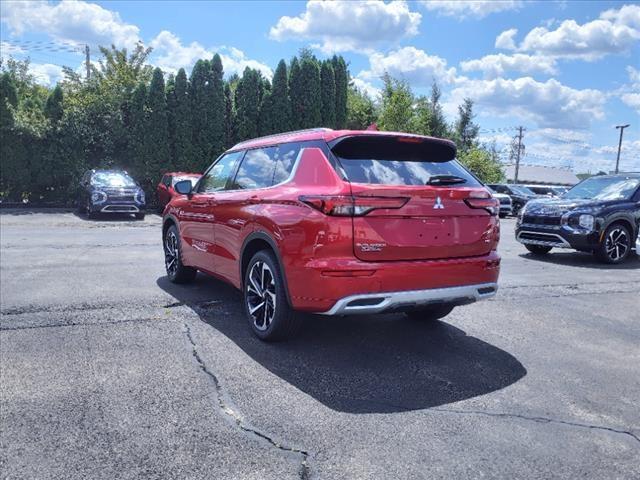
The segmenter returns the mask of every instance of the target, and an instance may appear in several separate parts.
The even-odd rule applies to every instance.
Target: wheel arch
[[[616,224],[620,224],[626,227],[629,231],[633,240],[638,233],[637,228],[634,223],[631,219],[625,216],[618,216],[611,219],[607,222],[605,227],[603,228],[602,232],[601,242],[604,237],[604,233],[611,226]]]
[[[247,236],[243,243],[240,254],[239,271],[240,285],[241,291],[243,288],[245,273],[251,259],[258,251],[265,250],[269,250],[273,252],[281,272],[284,284],[284,288],[288,302],[291,306],[291,300],[288,285],[287,277],[282,260],[281,255],[276,242],[270,235],[263,231],[254,231]]]
[[[162,231],[162,235],[163,241],[165,235],[167,231],[172,225],[176,226],[176,228],[178,228],[178,224],[177,220],[172,216],[174,215],[168,215],[164,218],[163,222]]]

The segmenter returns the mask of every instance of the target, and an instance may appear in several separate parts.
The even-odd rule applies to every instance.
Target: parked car
[[[513,213],[512,201],[510,196],[508,195],[496,192],[489,187],[487,187],[491,193],[493,197],[499,201],[499,214],[500,218],[504,218],[508,215],[512,215]]]
[[[189,180],[176,183],[175,190],[182,195],[169,204],[162,221],[166,272],[170,281],[180,283],[192,281],[199,270],[225,280],[242,291],[246,317],[254,333],[264,341],[289,337],[300,323],[294,311],[333,315],[366,314],[401,311],[418,320],[434,320],[446,316],[457,306],[496,295],[500,258],[496,250],[499,238],[498,203],[477,179],[455,160],[456,145],[448,140],[391,132],[314,129],[265,137],[237,144],[214,162],[194,186]]]
[[[510,196],[512,201],[512,210],[514,215],[517,215],[521,208],[531,199],[539,198],[541,197],[522,185],[508,184],[489,184],[488,186],[493,190],[499,193],[505,194]]]
[[[626,259],[634,247],[640,228],[640,174],[622,174],[591,177],[579,183],[558,199],[537,200],[528,203],[521,212],[516,226],[516,239],[531,252],[537,255],[547,254],[553,247],[570,248],[581,251],[592,252],[601,260],[608,263],[619,263]]]
[[[568,190],[568,187],[559,186],[553,185],[522,185],[538,195],[546,196],[556,198],[560,197],[563,194]]]
[[[175,172],[166,172],[163,176],[156,190],[156,198],[159,212],[162,213],[164,209],[171,199],[178,195],[174,188],[175,184],[180,181],[189,180],[194,186],[202,174],[197,173]]]
[[[95,218],[98,214],[107,213],[124,213],[135,214],[137,219],[144,219],[146,205],[144,191],[139,185],[126,171],[118,170],[89,170],[82,176],[80,184],[80,191],[77,203],[79,211],[83,211],[91,218]]]

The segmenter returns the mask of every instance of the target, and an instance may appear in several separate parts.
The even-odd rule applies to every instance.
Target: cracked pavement
[[[293,342],[266,345],[253,337],[241,317],[240,296],[233,288],[201,274],[190,286],[171,285],[164,276],[158,216],[150,215],[142,222],[122,218],[90,222],[69,212],[36,213],[0,211],[0,466],[3,478],[228,478],[232,479],[587,478],[639,478],[640,472],[640,259],[615,267],[599,265],[587,254],[558,251],[541,260],[531,257],[513,238],[514,220],[502,221],[500,292],[495,299],[459,308],[437,325],[420,325],[398,315],[344,318],[304,317],[303,331]]]

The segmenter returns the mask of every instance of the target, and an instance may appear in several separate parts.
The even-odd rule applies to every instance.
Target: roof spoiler
[[[352,135],[339,138],[330,143],[331,150],[339,157],[349,159],[368,159],[428,162],[446,162],[456,158],[456,147],[453,141],[423,136],[403,134],[384,134],[376,135],[366,134],[364,135]]]

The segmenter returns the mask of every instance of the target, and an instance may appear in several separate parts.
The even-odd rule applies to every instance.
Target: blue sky
[[[375,97],[383,71],[407,79],[416,93],[427,93],[434,79],[442,87],[445,112],[452,121],[458,104],[467,95],[476,102],[477,122],[481,125],[483,141],[496,141],[499,149],[508,144],[516,126],[525,126],[526,163],[570,168],[577,172],[611,170],[615,162],[618,138],[615,124],[631,123],[624,136],[621,169],[640,172],[640,2],[490,1],[370,1],[276,2],[71,1],[1,2],[2,32],[2,56],[30,57],[37,80],[49,85],[60,77],[61,64],[79,68],[83,56],[76,51],[87,43],[95,53],[98,43],[132,47],[138,40],[154,47],[151,62],[169,72],[184,66],[189,71],[195,60],[220,52],[227,73],[241,72],[245,65],[260,69],[268,76],[281,58],[289,59],[302,47],[311,47],[320,58],[337,53],[347,58],[355,84]]]

